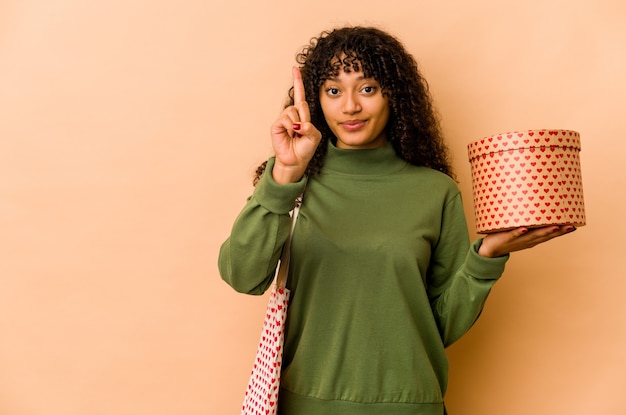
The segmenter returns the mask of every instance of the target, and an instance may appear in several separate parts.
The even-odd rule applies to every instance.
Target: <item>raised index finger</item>
[[[293,82],[294,94],[294,104],[297,104],[301,102],[306,102],[305,91],[301,73],[299,68],[294,66],[292,69]]]

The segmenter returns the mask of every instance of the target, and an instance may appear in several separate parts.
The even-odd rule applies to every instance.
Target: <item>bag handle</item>
[[[292,212],[291,219],[291,226],[290,233],[284,245],[282,254],[280,260],[279,268],[276,277],[276,282],[277,288],[281,289],[285,288],[287,279],[290,259],[290,253],[291,241],[300,207],[300,202],[298,202]]]

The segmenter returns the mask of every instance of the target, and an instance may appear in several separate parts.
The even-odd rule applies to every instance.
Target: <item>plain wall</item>
[[[513,254],[503,278],[496,286],[477,325],[449,350],[451,369],[447,403],[451,414],[475,415],[564,413],[574,415],[626,413],[626,276],[623,270],[626,131],[626,54],[626,3],[620,0],[432,1],[391,0],[383,2],[319,0],[315,3],[235,0],[227,2],[145,0],[88,2],[75,0],[4,0],[0,5],[0,413],[13,415],[238,414],[260,330],[266,298],[238,295],[219,279],[216,263],[219,248],[251,190],[252,172],[271,152],[268,130],[284,102],[296,51],[321,30],[344,24],[373,24],[396,34],[416,57],[430,84],[454,158],[472,230],[471,193],[466,144],[487,135],[519,129],[560,128],[580,131],[583,148],[581,156],[588,225],[573,234],[525,252]]]

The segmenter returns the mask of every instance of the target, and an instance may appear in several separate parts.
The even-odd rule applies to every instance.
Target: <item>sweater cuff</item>
[[[496,258],[490,258],[484,257],[478,254],[478,251],[482,243],[483,239],[481,238],[471,244],[466,263],[466,269],[471,276],[478,279],[494,280],[500,278],[504,271],[505,265],[511,255],[507,254]]]
[[[253,198],[263,207],[272,213],[285,214],[292,210],[295,206],[295,202],[298,196],[302,194],[305,188],[307,180],[306,175],[296,183],[280,184],[275,182],[272,176],[272,170],[276,159],[273,157],[268,160],[265,171],[257,184],[253,193]]]

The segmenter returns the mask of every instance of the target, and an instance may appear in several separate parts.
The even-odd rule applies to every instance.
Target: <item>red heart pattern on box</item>
[[[257,353],[249,381],[246,389],[244,401],[242,406],[241,415],[275,415],[277,411],[277,405],[283,352],[284,326],[290,294],[290,290],[283,288],[278,288],[274,283],[271,290]]]
[[[580,149],[580,136],[578,132],[569,130],[551,130],[543,129],[511,132],[483,138],[468,144],[468,152],[471,166],[475,221],[477,233],[486,233],[514,228],[522,226],[535,227],[557,224],[572,224],[576,226],[582,226],[586,224],[579,153]]]

